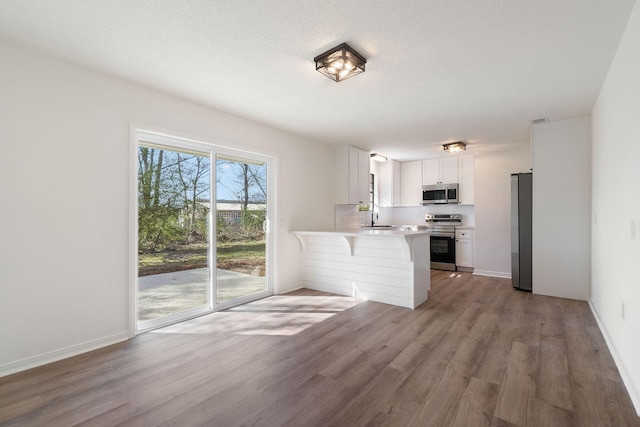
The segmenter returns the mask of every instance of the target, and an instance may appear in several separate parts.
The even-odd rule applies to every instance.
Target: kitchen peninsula
[[[300,242],[304,254],[303,269],[303,285],[310,289],[351,296],[413,309],[427,300],[430,283],[430,232],[409,227],[399,227],[386,228],[340,229],[293,232]]]

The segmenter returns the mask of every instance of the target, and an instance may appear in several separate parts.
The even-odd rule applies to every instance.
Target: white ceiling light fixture
[[[343,43],[315,57],[314,60],[316,66],[316,70],[333,80],[339,82],[353,76],[365,72],[366,59],[347,44]]]
[[[458,152],[466,150],[466,146],[467,144],[462,141],[457,141],[455,142],[454,142],[443,144],[443,148],[445,151],[454,152]]]
[[[372,159],[379,162],[385,162],[387,159],[388,158],[377,153],[373,153],[370,155],[371,159]]]

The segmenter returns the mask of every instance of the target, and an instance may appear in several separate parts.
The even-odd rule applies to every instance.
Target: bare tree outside
[[[266,241],[263,226],[266,216],[266,165],[253,164],[240,162],[232,159],[218,158],[216,166],[218,174],[217,189],[217,235],[218,268],[229,269],[254,275],[265,276]],[[236,252],[233,257],[225,257],[227,251]],[[244,251],[235,250],[244,247]]]
[[[211,208],[210,161],[208,156],[141,146],[138,150],[138,228],[139,276],[203,267],[207,265],[208,215]],[[219,248],[218,267],[251,274],[264,275],[265,253],[265,236],[263,230],[263,223],[266,217],[266,165],[245,163],[231,159],[218,158],[216,162],[217,190],[215,231],[218,242],[227,245]]]
[[[211,162],[209,154],[139,145],[138,153],[138,320],[146,321],[202,307],[208,304],[211,287],[210,277],[215,277],[216,301],[220,303],[263,291],[267,288],[266,273],[266,237],[263,226],[266,216],[266,164],[247,163],[236,159],[220,157],[216,158],[216,200],[212,200],[211,175]],[[211,251],[209,237],[212,226],[216,234],[215,260],[210,259]],[[215,222],[210,224],[211,209],[215,209]]]

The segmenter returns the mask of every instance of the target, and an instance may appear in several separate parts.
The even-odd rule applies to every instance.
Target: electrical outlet
[[[627,320],[625,319],[626,313],[625,314],[626,309],[626,305],[625,302],[622,302],[621,313],[622,320]]]

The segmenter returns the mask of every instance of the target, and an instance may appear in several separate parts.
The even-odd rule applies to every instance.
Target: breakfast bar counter
[[[304,254],[303,269],[303,285],[310,289],[351,296],[413,309],[427,300],[430,283],[430,231],[402,227],[386,228],[338,229],[325,230],[295,231],[294,233],[300,242]]]

